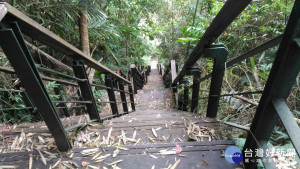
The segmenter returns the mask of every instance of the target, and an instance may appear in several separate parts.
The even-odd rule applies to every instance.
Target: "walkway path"
[[[57,162],[57,166],[63,167],[70,166],[84,168],[83,165],[89,164],[90,168],[96,167],[105,168],[140,169],[156,169],[165,168],[180,169],[213,168],[215,169],[238,168],[238,164],[232,164],[226,161],[222,155],[224,150],[229,146],[233,145],[233,141],[221,141],[217,134],[218,122],[214,119],[199,117],[188,112],[179,111],[173,109],[174,105],[171,89],[164,89],[162,79],[157,70],[152,70],[149,77],[147,85],[135,95],[136,103],[136,112],[106,121],[102,124],[89,124],[73,133],[69,133],[70,137],[74,137],[73,147],[72,151],[62,154],[52,150],[41,151],[47,162],[47,167],[44,165],[39,152],[34,151],[0,154],[0,161],[1,165],[17,165],[21,168],[28,168],[29,159],[28,154],[33,154],[33,168],[49,168]],[[44,150],[48,145],[39,147]]]

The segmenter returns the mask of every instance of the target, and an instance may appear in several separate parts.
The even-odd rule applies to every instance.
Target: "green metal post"
[[[26,45],[22,34],[16,22],[14,22],[9,25],[12,29],[0,29],[0,45],[11,64],[20,79],[22,84],[28,93],[28,94],[36,106],[43,119],[48,127],[49,131],[53,136],[57,146],[60,151],[67,151],[72,147],[68,139],[62,124],[57,114],[41,78],[36,68],[33,60],[29,50]]]
[[[199,68],[196,67],[192,68],[193,69],[187,71],[188,76],[189,75],[193,75],[193,79],[192,94],[191,108],[191,112],[196,113],[197,113],[198,104],[199,98],[200,80],[200,78],[201,72]]]
[[[115,94],[113,88],[112,77],[110,75],[106,74],[105,77],[105,83],[107,88],[108,86],[107,92],[109,97],[109,101],[112,103],[110,103],[112,111],[112,114],[115,115],[119,116],[118,106],[117,106]]]
[[[77,82],[80,88],[81,94],[84,101],[89,101],[92,103],[88,103],[86,104],[87,110],[89,115],[92,120],[94,119],[101,123],[102,121],[100,118],[99,112],[98,111],[97,106],[92,90],[90,83],[88,79],[88,75],[86,74],[86,70],[82,61],[74,61],[73,64],[72,69],[73,67],[74,75],[78,78],[83,79],[87,79],[84,81],[79,81]]]
[[[206,58],[210,57],[214,59],[214,62],[212,75],[210,88],[209,97],[206,116],[208,117],[215,118],[217,115],[218,108],[219,106],[219,102],[221,91],[222,84],[225,71],[225,63],[227,59],[228,53],[228,51],[223,44],[219,44],[215,45],[212,45],[204,50],[204,57]]]
[[[293,118],[288,118],[290,112],[287,107],[285,101],[288,97],[299,73],[300,69],[300,29],[299,31],[300,23],[300,0],[296,0],[292,11],[284,34],[278,50],[270,73],[266,84],[250,129],[246,142],[244,146],[244,151],[247,149],[254,149],[258,147],[266,147],[267,143],[274,128],[280,117],[293,143],[298,154],[298,156],[300,151],[299,142],[299,127],[293,127],[292,123]],[[245,163],[246,168],[253,169],[257,167],[257,163]],[[296,135],[292,134],[297,131]]]
[[[128,90],[130,94],[130,99],[132,110],[133,111],[135,111],[135,107],[134,98],[134,94],[132,88],[132,87],[130,84],[128,87]]]
[[[119,81],[120,97],[121,95],[122,104],[124,113],[128,113],[128,109],[126,97],[125,92],[124,86],[124,82],[123,81]]]

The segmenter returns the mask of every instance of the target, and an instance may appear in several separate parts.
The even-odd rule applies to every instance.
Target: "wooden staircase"
[[[6,145],[20,147],[12,144],[17,144],[22,136],[27,142],[28,139],[35,140],[34,151],[25,151],[26,143],[20,150],[11,148],[11,152],[0,154],[0,166],[14,166],[17,168],[28,168],[32,157],[32,168],[106,168],[144,169],[161,168],[183,169],[202,168],[213,168],[217,169],[222,168],[239,168],[239,164],[231,164],[225,160],[223,151],[228,147],[234,144],[232,141],[222,140],[218,134],[218,127],[219,123],[214,119],[205,117],[200,117],[191,113],[174,109],[174,101],[171,90],[163,87],[162,77],[157,70],[153,69],[150,74],[149,79],[143,90],[139,90],[136,96],[136,112],[135,112],[105,121],[103,124],[91,123],[80,127],[73,131],[67,132],[72,141],[73,149],[66,153],[61,153],[55,150],[47,148],[55,148],[55,143],[48,140],[52,139],[46,128],[44,128],[42,123],[27,125],[23,125],[15,126],[14,132],[2,132],[4,137],[11,137],[11,143]],[[84,117],[76,116],[61,121],[66,126],[79,119]],[[196,134],[201,130],[201,136]],[[5,147],[3,141],[0,146]]]

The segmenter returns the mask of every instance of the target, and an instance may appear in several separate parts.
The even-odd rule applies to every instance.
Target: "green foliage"
[[[101,63],[114,70],[120,68],[123,72],[127,72],[128,66],[132,63],[137,62],[141,63],[144,57],[148,57],[152,55],[153,51],[152,46],[149,42],[155,39],[155,34],[150,26],[153,24],[152,17],[156,9],[152,11],[155,1],[136,1],[132,0],[128,1],[123,0],[119,1],[87,0],[42,1],[22,0],[15,0],[13,5],[33,19],[52,31],[75,46],[79,47],[79,35],[78,18],[81,13],[85,13],[88,19],[89,36],[91,51],[93,50],[93,58],[97,60],[103,59]],[[45,48],[46,52],[51,52],[51,49]],[[59,53],[57,57],[62,57]]]
[[[51,1],[44,1],[20,0],[16,0],[15,7],[30,16],[31,18],[40,23],[45,27],[53,31],[64,39],[71,40],[75,37],[78,41],[79,36],[77,28],[77,17],[79,16],[79,12],[85,12],[84,7],[86,7],[88,12],[87,17],[92,25],[96,26],[97,24],[101,23],[106,19],[106,15],[99,9],[97,5],[89,3],[85,3],[84,1],[78,0]]]
[[[106,91],[104,90],[96,90],[95,86],[94,88],[93,86],[92,89],[93,95],[96,101],[104,101],[103,98],[103,97],[106,93]],[[97,104],[97,108],[100,113],[102,110],[102,106],[99,104]]]
[[[284,145],[289,143],[290,141],[289,137],[285,132],[283,127],[281,126],[276,126],[272,134],[270,142],[273,145]]]
[[[53,82],[48,82],[45,86],[48,93],[51,99],[51,100],[58,99],[59,99],[60,96],[53,93],[54,89],[55,88],[59,87],[59,84],[56,83],[56,81],[51,81]]]
[[[1,92],[0,95],[0,123],[20,123],[25,122],[32,121],[36,120],[36,118],[30,111],[26,109],[21,109],[26,107],[23,101],[22,97],[23,96],[19,93]],[[0,85],[1,87],[3,86],[1,85]]]
[[[175,59],[181,69],[186,59],[187,47],[190,46],[190,53],[202,37],[214,18],[220,10],[224,4],[225,0],[218,1],[214,0],[206,0],[200,1],[194,26],[192,24],[196,0],[189,1],[170,1],[168,7],[163,7],[167,9],[161,12],[161,20],[160,25],[163,29],[163,33],[160,37],[162,42],[160,46],[160,63],[169,64],[171,59]],[[269,0],[263,1],[254,1],[243,11],[214,43],[223,43],[229,50],[229,54],[228,61],[233,59],[269,40],[278,36],[284,32],[294,1],[278,0],[275,1]],[[230,94],[236,92],[243,92],[263,90],[273,63],[276,52],[279,47],[274,47],[256,55],[250,57],[232,67],[226,69],[225,75],[222,88],[222,94]],[[244,125],[250,125],[255,113],[256,107],[239,99],[232,96],[220,98],[218,118]],[[199,114],[206,115],[206,109],[208,92],[210,88],[210,79],[200,83],[200,95],[202,99],[199,100]],[[299,109],[299,83],[299,76],[288,100],[290,110]],[[281,126],[276,128],[271,138],[274,145],[281,145],[288,144],[287,137]],[[213,65],[213,60],[209,59],[200,59],[195,65],[201,69],[203,77],[212,71]],[[259,102],[261,94],[255,94],[242,96],[245,98],[255,102]],[[179,89],[179,94],[182,94],[182,89]]]

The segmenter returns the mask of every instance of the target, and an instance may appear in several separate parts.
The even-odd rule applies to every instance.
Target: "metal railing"
[[[134,95],[131,80],[133,81],[135,91],[142,88],[149,73],[150,69],[148,67],[140,73],[136,68],[132,66],[127,78],[123,77],[101,64],[39,24],[11,6],[6,3],[0,2],[0,46],[11,64],[12,68],[0,67],[0,71],[17,75],[21,82],[21,86],[24,90],[9,89],[13,92],[21,92],[24,101],[28,109],[36,108],[40,116],[45,122],[50,132],[54,138],[57,146],[60,151],[66,151],[70,149],[71,145],[66,132],[83,125],[84,123],[64,128],[57,111],[58,109],[62,109],[66,117],[71,115],[66,103],[71,103],[82,104],[71,108],[84,108],[89,115],[91,122],[95,121],[100,123],[107,119],[129,113],[128,104],[131,106],[132,111],[135,111]],[[70,75],[47,68],[38,66],[35,63],[28,47],[28,43],[24,40],[25,36],[30,38],[51,48],[51,49],[64,55],[74,63],[68,69],[72,75]],[[105,84],[95,84],[90,82],[86,70],[86,66],[90,67],[105,75]],[[74,86],[79,89],[78,96],[79,100],[66,100],[62,97],[61,93],[63,86]],[[61,96],[56,100],[51,99],[44,85],[44,81],[54,81],[60,85],[54,89],[54,94]],[[92,87],[107,91],[109,101],[99,101],[95,99],[92,89]],[[97,106],[97,104],[109,103],[113,114],[101,118]],[[122,103],[123,113],[119,113],[118,103]],[[117,101],[116,93],[120,94],[121,101]],[[45,73],[55,76],[55,78],[42,74]],[[130,97],[128,102],[126,95]],[[44,52],[44,55],[51,56]],[[11,111],[4,109],[1,111]],[[15,111],[15,108],[10,109]]]
[[[137,90],[142,89],[144,85],[145,84],[146,84],[148,80],[147,77],[151,71],[151,67],[149,66],[148,66],[142,71],[139,70],[136,66],[137,65],[132,64],[131,66],[130,64],[130,68],[129,75],[133,78],[134,90],[134,94],[137,94]]]
[[[300,67],[300,28],[300,0],[296,0],[287,25],[284,34],[273,39],[251,50],[232,60],[227,63],[228,49],[222,44],[212,44],[232,22],[247,6],[252,1],[248,0],[241,1],[235,0],[227,0],[223,7],[214,19],[196,46],[190,54],[179,73],[177,75],[176,65],[174,59],[164,70],[164,66],[158,65],[160,72],[164,77],[165,84],[169,87],[173,87],[173,91],[177,93],[177,88],[184,84],[183,93],[178,100],[178,108],[187,111],[187,107],[189,103],[188,93],[190,88],[187,84],[186,76],[193,75],[193,80],[192,91],[191,112],[196,112],[198,107],[200,83],[207,79],[211,78],[206,116],[214,119],[217,115],[220,97],[225,96],[221,94],[221,90],[225,69],[252,56],[279,44],[279,48],[265,87],[263,91],[259,91],[252,93],[248,93],[226,94],[229,95],[240,95],[247,94],[262,93],[257,109],[250,128],[233,123],[225,122],[225,124],[239,128],[248,131],[248,135],[244,146],[243,153],[245,158],[245,150],[254,150],[261,147],[264,151],[264,156],[262,159],[266,158],[267,143],[274,128],[279,119],[280,119],[287,132],[290,139],[293,144],[298,155],[300,154],[300,129],[287,105],[286,100],[290,93],[293,85],[299,73]],[[213,72],[200,79],[200,68],[193,67],[200,57],[209,58],[214,58]],[[257,161],[258,157],[250,157],[251,164],[244,161],[245,167],[251,169],[257,167]],[[275,168],[275,164],[267,160],[261,160],[266,168]]]

